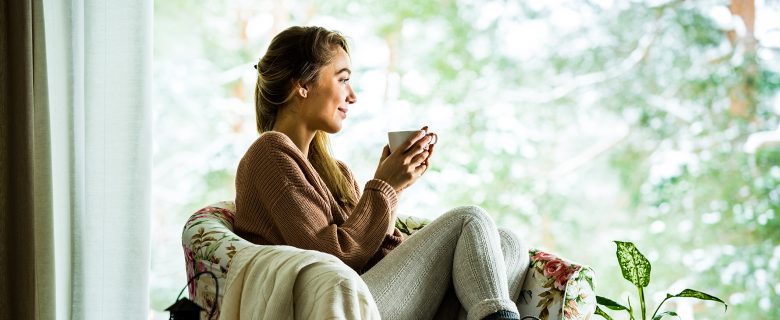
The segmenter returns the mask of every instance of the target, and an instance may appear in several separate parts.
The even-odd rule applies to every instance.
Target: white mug
[[[412,130],[410,131],[394,131],[388,132],[389,147],[391,152],[395,152],[396,148],[406,141],[412,136],[418,133],[421,130]],[[438,140],[438,136],[434,133],[432,133],[432,139],[429,143],[429,146],[436,144]]]

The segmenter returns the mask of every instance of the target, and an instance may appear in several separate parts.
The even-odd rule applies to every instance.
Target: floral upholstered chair
[[[220,304],[224,289],[225,282],[234,254],[244,248],[256,245],[238,237],[233,231],[235,206],[233,201],[217,203],[201,209],[191,216],[185,225],[182,236],[186,267],[188,278],[201,271],[212,271],[219,280],[219,293],[212,278],[202,276],[188,286],[190,298],[206,310],[201,316],[205,320],[209,312],[216,304]],[[549,253],[534,249],[529,252],[531,265],[526,277],[518,305],[521,315],[532,315],[544,320],[559,320],[590,319],[594,313],[596,306],[593,282],[594,273],[591,268],[570,262]],[[428,224],[429,220],[399,216],[395,226],[405,234],[411,235]],[[213,319],[217,319],[220,313],[217,309]]]

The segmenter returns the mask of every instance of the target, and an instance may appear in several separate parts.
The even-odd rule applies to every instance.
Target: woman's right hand
[[[399,193],[411,185],[426,171],[428,166],[425,162],[429,155],[427,147],[432,138],[426,131],[420,130],[418,134],[411,137],[399,146],[395,152],[390,152],[389,146],[385,146],[376,171],[374,178],[379,179],[384,181],[394,188],[397,193]]]

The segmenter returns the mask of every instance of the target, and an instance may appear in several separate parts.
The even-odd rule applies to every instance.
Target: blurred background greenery
[[[367,0],[199,1],[155,0],[153,254],[152,260],[151,317],[159,320],[186,281],[180,238],[181,227],[192,212],[213,202],[234,199],[234,175],[239,159],[256,137],[253,103],[255,65],[273,36],[290,25],[318,25],[344,33],[350,40],[354,73],[351,81],[359,96],[342,131],[332,137],[334,154],[351,166],[361,184],[372,177],[388,130],[415,129],[428,124],[441,138],[428,173],[401,200],[398,212],[432,218],[457,205],[476,204],[486,208],[501,225],[512,227],[533,245],[595,268],[597,293],[625,303],[629,293],[636,299],[633,287],[621,277],[612,240],[633,241],[653,264],[648,300],[651,309],[666,296],[690,287],[718,296],[729,304],[727,314],[716,304],[680,299],[664,305],[687,319],[780,319],[780,94],[780,2],[767,0],[695,1],[651,1]]]

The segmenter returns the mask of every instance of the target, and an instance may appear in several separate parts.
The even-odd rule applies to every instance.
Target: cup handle
[[[435,145],[438,141],[438,135],[435,133],[431,133],[428,135],[431,135],[432,139],[431,143],[430,141],[429,144],[430,145]]]

